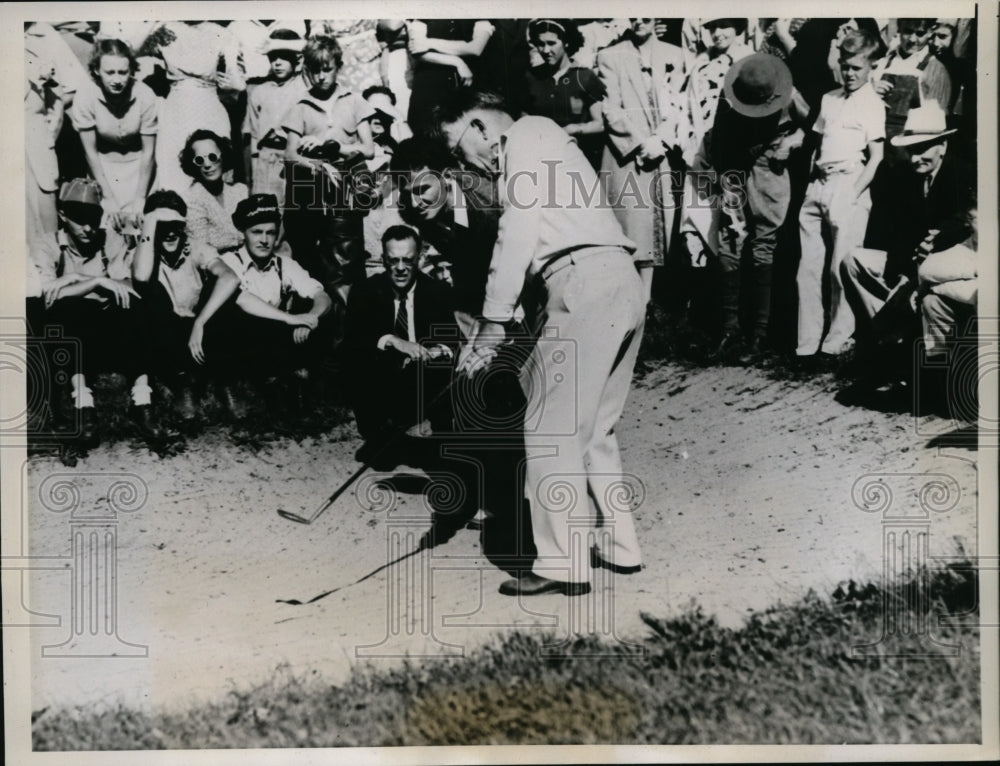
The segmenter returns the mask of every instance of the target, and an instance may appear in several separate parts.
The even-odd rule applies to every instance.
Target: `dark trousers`
[[[149,341],[153,366],[152,372],[162,375],[173,376],[182,372],[192,372],[197,366],[187,346],[194,320],[190,317],[183,317],[174,313],[172,301],[159,281],[134,285],[145,303],[148,319]]]
[[[119,372],[131,380],[139,375],[150,372],[151,360],[149,341],[147,308],[143,301],[133,296],[128,310],[110,301],[106,303],[84,297],[65,298],[57,301],[46,313],[47,328],[61,328],[63,338],[72,340],[78,350],[81,372],[88,376],[101,372]]]
[[[534,345],[528,335],[516,335],[512,344],[502,347],[486,373],[476,379],[458,378],[453,396],[456,430],[454,449],[467,460],[479,465],[483,505],[488,514],[482,530],[482,546],[485,555],[497,566],[510,571],[529,568],[536,554],[533,540],[530,507],[524,496],[526,458],[523,429],[526,400],[517,375]]]
[[[248,315],[232,302],[222,309],[210,322],[211,332],[206,331],[204,347],[206,357],[215,372],[225,379],[278,377],[302,368],[311,369],[322,361],[330,342],[327,324],[322,321],[303,343],[295,343],[293,336],[294,328],[282,322]]]
[[[452,363],[447,359],[431,360],[425,363],[413,363],[403,366],[404,355],[392,350],[380,351],[373,349],[355,355],[350,395],[360,434],[366,440],[377,440],[389,437],[396,429],[403,430],[428,418],[437,430],[451,431],[451,402],[449,396],[441,394],[451,379]]]

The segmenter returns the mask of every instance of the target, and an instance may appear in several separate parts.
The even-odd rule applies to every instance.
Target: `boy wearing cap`
[[[148,379],[149,362],[144,307],[129,282],[131,253],[121,247],[114,252],[105,247],[105,232],[100,226],[103,213],[100,187],[91,179],[75,179],[64,184],[59,193],[58,216],[61,229],[56,235],[36,237],[29,245],[29,253],[38,270],[49,325],[63,325],[65,337],[79,338],[81,350],[80,360],[82,372],[71,376],[73,405],[80,413],[84,443],[90,445],[98,443],[93,394],[86,382],[94,373],[105,370],[121,371],[133,382],[131,393],[133,417],[146,436],[153,438],[159,435],[151,414],[151,390]]]
[[[885,107],[869,81],[873,56],[878,49],[877,41],[867,32],[859,31],[848,34],[840,44],[840,66],[844,87],[823,95],[818,117],[812,127],[818,146],[812,162],[811,178],[799,216],[801,255],[797,276],[798,300],[797,357],[812,358],[819,352],[837,356],[848,349],[854,329],[854,318],[843,291],[840,268],[845,256],[863,243],[871,205],[868,188],[883,157],[885,132]],[[828,262],[830,278],[829,322],[825,335],[823,292],[822,287]]]
[[[177,193],[166,190],[154,192],[146,201],[143,212],[142,230],[132,263],[133,284],[145,303],[150,323],[150,338],[160,373],[172,378],[182,420],[191,421],[197,413],[191,385],[194,363],[206,364],[205,341],[206,325],[236,291],[240,279],[220,260],[218,251],[204,243],[189,240],[185,229],[187,205]],[[206,295],[206,287],[214,281],[211,292]]]
[[[311,277],[295,260],[275,252],[281,213],[274,194],[252,195],[239,203],[232,217],[234,225],[244,233],[244,245],[236,251],[224,254],[220,259],[239,277],[241,290],[236,304],[247,316],[242,316],[230,341],[229,353],[232,360],[265,377],[270,386],[274,386],[278,372],[293,369],[300,382],[308,377],[307,369],[321,351],[316,335],[320,320],[331,308],[332,302],[321,283]],[[299,311],[299,304],[309,302],[309,310]],[[260,370],[261,360],[266,360],[264,370]]]
[[[243,129],[244,139],[249,142],[251,162],[251,191],[256,194],[274,194],[282,205],[286,188],[283,174],[285,150],[288,141],[280,123],[287,112],[307,91],[307,86],[297,70],[305,42],[297,33],[287,29],[274,29],[267,40],[266,53],[270,66],[268,77],[250,91]]]

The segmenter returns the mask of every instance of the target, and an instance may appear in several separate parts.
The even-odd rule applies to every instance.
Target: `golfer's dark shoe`
[[[638,573],[643,569],[643,565],[624,566],[615,564],[607,561],[601,557],[596,547],[591,549],[591,566],[594,568],[602,568],[617,574],[627,575]]]
[[[499,592],[504,595],[514,595],[528,596],[552,593],[570,596],[585,595],[591,592],[591,586],[589,582],[563,582],[546,578],[531,572],[527,572],[516,578],[508,580],[501,584]]]

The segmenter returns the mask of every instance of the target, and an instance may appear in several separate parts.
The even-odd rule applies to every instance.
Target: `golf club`
[[[337,500],[366,470],[370,467],[368,463],[364,463],[322,504],[313,512],[311,516],[307,517],[282,509],[277,510],[278,515],[287,520],[303,524],[311,524]]]
[[[322,504],[308,517],[282,509],[277,510],[278,515],[287,520],[306,525],[310,525],[336,501],[371,465],[372,460],[380,455],[406,432],[402,429],[397,429],[393,436],[383,444],[380,450],[359,468]],[[457,380],[453,378],[445,388],[440,392],[425,406],[425,410],[430,410],[444,397],[450,394]]]

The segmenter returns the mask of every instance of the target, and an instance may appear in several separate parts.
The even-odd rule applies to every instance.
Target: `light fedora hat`
[[[893,146],[902,147],[939,140],[956,132],[956,129],[947,129],[945,112],[938,103],[932,101],[920,107],[911,109],[908,115],[903,132],[889,140]]]
[[[738,60],[729,67],[724,83],[724,95],[735,111],[747,117],[756,118],[765,117],[779,112],[791,101],[793,94],[793,82],[791,72],[783,61],[772,55],[764,53],[757,53]]]

